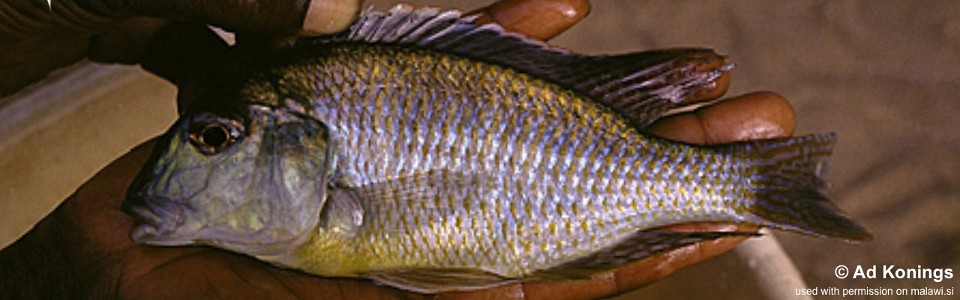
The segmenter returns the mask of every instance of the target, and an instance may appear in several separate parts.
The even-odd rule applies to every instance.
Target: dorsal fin
[[[669,109],[679,106],[683,99],[704,88],[711,87],[722,74],[730,69],[730,65],[704,72],[696,71],[697,67],[723,58],[708,49],[683,49],[661,50],[609,56],[591,56],[572,53],[523,36],[519,34],[506,32],[496,24],[473,24],[474,17],[464,16],[460,11],[431,8],[415,9],[407,5],[399,5],[386,12],[366,11],[348,31],[329,38],[303,40],[298,43],[362,42],[406,45],[435,50],[510,67],[574,90],[614,108],[640,126],[649,125]]]

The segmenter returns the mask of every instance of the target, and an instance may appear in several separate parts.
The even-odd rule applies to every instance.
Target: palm
[[[233,299],[250,297],[275,299],[290,298],[302,298],[308,295],[349,299],[362,297],[399,295],[398,291],[376,286],[369,282],[345,279],[327,279],[300,274],[296,272],[275,268],[250,258],[213,249],[196,247],[168,249],[151,249],[147,247],[135,247],[126,253],[111,267],[126,270],[142,270],[139,274],[125,272],[115,279],[118,295],[109,295],[123,298],[146,299],[188,299],[211,298]]]

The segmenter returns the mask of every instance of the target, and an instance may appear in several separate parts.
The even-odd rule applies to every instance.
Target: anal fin
[[[683,232],[656,229],[637,232],[616,244],[589,255],[533,274],[531,279],[542,280],[587,279],[595,274],[614,269],[628,263],[655,256],[676,249],[701,242],[727,237],[746,236],[757,236],[757,233],[741,232]]]
[[[483,270],[464,268],[434,269],[422,268],[415,269],[403,269],[385,270],[367,273],[361,276],[375,281],[382,284],[420,293],[431,294],[452,291],[464,291],[480,289],[516,282],[517,280],[500,276]]]

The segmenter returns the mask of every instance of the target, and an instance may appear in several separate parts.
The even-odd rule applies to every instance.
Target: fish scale
[[[373,72],[339,76],[347,84],[336,92],[354,91],[355,97],[343,97],[334,102],[321,88],[305,106],[326,108],[314,111],[318,119],[325,120],[344,142],[344,181],[360,186],[374,182],[373,178],[393,178],[417,175],[435,170],[451,170],[469,173],[475,172],[495,179],[496,190],[507,194],[472,201],[491,201],[492,210],[474,211],[484,230],[470,234],[482,249],[510,248],[494,260],[529,267],[492,271],[509,276],[519,276],[614,243],[620,238],[598,240],[597,236],[625,236],[638,227],[656,226],[653,211],[680,211],[692,201],[689,194],[678,194],[681,173],[691,173],[692,164],[684,164],[684,159],[714,154],[658,144],[644,140],[628,125],[617,119],[600,117],[605,109],[541,81],[492,65],[485,65],[447,55],[399,48],[376,48],[351,45],[330,49],[330,59],[306,62],[314,67],[298,66],[276,72],[297,78],[324,75],[320,70],[344,70],[348,67]],[[377,234],[395,226],[420,229],[409,238],[396,241],[372,237],[378,243],[353,245],[357,253],[371,252],[370,247],[380,247],[387,243],[400,243],[397,252],[378,258],[384,261],[413,257],[415,261],[393,261],[399,265],[482,268],[483,262],[470,259],[475,251],[446,248],[441,242],[462,234],[463,228],[440,230],[432,224],[450,224],[449,218],[437,223],[425,221],[444,211],[424,216],[431,208],[411,211],[399,210],[399,205],[386,206],[383,212],[371,204],[369,214],[383,218],[372,222],[366,231]],[[584,180],[598,173],[612,174],[617,168],[630,170],[623,176],[609,176],[610,185],[625,186],[619,193],[594,194],[599,190],[610,191],[595,180]],[[517,201],[534,201],[557,204],[558,209],[536,215],[524,213]],[[361,124],[379,124],[372,117],[378,114],[402,116],[396,125],[367,128]],[[372,80],[379,85],[398,83],[376,89],[401,91],[388,95],[378,92],[364,94],[364,90],[348,85],[368,86]],[[446,75],[428,79],[399,69],[435,69]],[[639,219],[634,216],[640,212],[613,209],[615,202],[623,206],[648,208],[648,219]],[[541,233],[552,227],[567,228],[543,239],[520,228],[534,228]],[[662,223],[676,222],[702,214],[683,214],[658,220]],[[437,140],[454,139],[445,145],[466,145],[458,151],[442,149]],[[639,197],[646,186],[653,186],[656,197]],[[444,113],[453,105],[464,115],[449,116]],[[661,170],[667,173],[654,172],[649,177],[631,170]],[[547,163],[521,153],[539,153],[535,157],[551,157]],[[450,97],[451,86],[467,97]],[[453,120],[465,120],[461,126],[442,126]],[[553,244],[562,245],[555,252],[541,252]],[[325,254],[305,251],[303,259]],[[451,82],[443,81],[446,77],[474,79]],[[618,155],[639,156],[652,159],[636,160]],[[533,189],[547,186],[554,189],[545,193]],[[610,157],[618,164],[598,164]],[[609,145],[602,157],[598,145]],[[648,155],[638,155],[639,149],[650,149]],[[515,199],[507,204],[496,199]],[[622,132],[633,132],[633,136],[624,137]],[[666,165],[679,165],[679,171]],[[529,191],[521,195],[513,194],[522,190]],[[734,189],[730,182],[725,189]],[[423,65],[436,61],[438,65]],[[434,90],[430,87],[449,87]]]

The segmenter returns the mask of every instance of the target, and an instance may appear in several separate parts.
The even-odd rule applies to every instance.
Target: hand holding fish
[[[257,295],[264,298],[317,296],[348,298],[364,298],[401,296],[403,292],[366,281],[322,278],[276,268],[244,256],[203,247],[173,248],[155,248],[135,244],[127,238],[134,222],[118,209],[125,196],[125,190],[146,160],[153,142],[137,148],[102,171],[15,245],[3,251],[0,260],[4,266],[15,266],[1,271],[4,276],[17,268],[50,268],[49,278],[24,282],[20,289],[37,288],[32,292],[83,294],[93,298],[115,297],[134,298],[186,298],[215,297],[230,298]],[[729,99],[694,111],[661,119],[647,128],[650,133],[671,139],[696,144],[716,144],[756,139],[792,136],[795,123],[792,108],[783,98],[771,93],[755,93]],[[441,299],[473,296],[508,299],[596,298],[655,282],[678,269],[709,258],[732,248],[744,238],[730,237],[695,244],[627,265],[615,271],[597,275],[591,280],[543,283],[518,283],[482,290],[441,294]],[[548,1],[504,1],[488,10],[490,19],[512,30],[543,39],[549,38],[578,20],[537,14],[538,6],[525,6]],[[722,224],[699,223],[672,227],[679,231],[752,231],[756,229]],[[717,99],[727,90],[729,79],[725,73],[714,87],[688,97],[686,103]],[[527,22],[561,24],[557,27],[511,26],[510,21],[498,17],[523,12]],[[45,282],[61,281],[60,290],[41,290]],[[575,10],[581,17],[587,8],[582,5]],[[720,68],[723,64],[718,62],[702,68]],[[18,291],[0,284],[0,291]]]
[[[156,34],[173,23],[186,21],[219,26],[236,31],[280,35],[313,35],[334,33],[347,27],[359,11],[362,0],[264,1],[203,1],[181,0],[151,1],[75,0],[49,0],[27,1],[16,0],[0,7],[0,14],[5,18],[0,24],[0,49],[4,54],[0,60],[0,96],[8,94],[45,77],[54,70],[86,58],[99,62],[137,64],[151,59],[149,51],[157,46]],[[197,43],[194,47],[216,47],[216,43]]]

